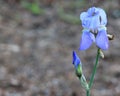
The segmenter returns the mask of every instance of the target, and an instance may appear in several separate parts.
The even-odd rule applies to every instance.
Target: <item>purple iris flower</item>
[[[80,19],[82,23],[83,28],[84,28],[82,32],[82,36],[80,44],[80,48],[79,49],[81,50],[85,50],[89,48],[92,44],[94,41],[98,47],[104,50],[107,50],[109,46],[109,44],[107,43],[109,43],[106,30],[107,19],[106,14],[104,10],[100,8],[92,7],[93,8],[89,8],[87,12],[82,12],[80,15]]]
[[[76,53],[74,50],[72,56],[73,54],[73,65],[75,66],[76,70],[80,64],[81,66],[81,62],[80,59]]]

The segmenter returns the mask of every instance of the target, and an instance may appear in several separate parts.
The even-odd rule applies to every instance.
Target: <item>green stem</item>
[[[90,96],[90,90],[86,90],[86,96]]]
[[[100,55],[100,48],[98,48],[97,53],[95,64],[93,70],[90,80],[89,84],[89,88],[90,90],[93,84],[94,79],[97,68],[98,62]],[[88,96],[89,96],[89,95],[88,94]]]

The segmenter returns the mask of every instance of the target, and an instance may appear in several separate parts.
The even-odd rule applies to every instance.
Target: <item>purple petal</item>
[[[94,7],[90,7],[92,8],[89,8],[87,12],[89,15],[89,16],[93,16],[94,15],[92,14],[97,15],[99,12],[98,8]]]
[[[82,21],[88,16],[87,12],[82,12],[80,15],[80,20]]]
[[[81,65],[81,63],[80,59],[75,51],[73,51],[73,65],[77,68],[80,63]]]
[[[91,45],[93,41],[91,37],[91,33],[89,31],[83,30],[82,36],[80,44],[80,46],[79,50],[84,50],[88,49]]]
[[[83,27],[85,28],[89,28],[90,22],[89,24],[90,20],[88,17],[88,16],[87,12],[82,12],[80,15],[80,19]]]
[[[90,28],[91,18],[87,17],[82,21],[82,27],[85,28]]]
[[[99,8],[99,13],[101,20],[101,25],[106,25],[107,23],[107,17],[105,11],[103,9]]]
[[[109,43],[107,35],[106,30],[100,30],[97,35],[96,38],[96,43],[98,47],[104,50],[107,50],[109,46]]]
[[[95,15],[97,16],[92,16],[94,17],[90,18],[91,23],[90,21],[90,25],[89,28],[91,29],[95,29],[99,27],[100,25],[99,15]]]

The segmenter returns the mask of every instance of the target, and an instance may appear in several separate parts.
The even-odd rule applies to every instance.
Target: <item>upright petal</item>
[[[79,50],[84,50],[88,49],[91,45],[93,41],[93,38],[91,38],[91,33],[87,30],[83,30],[82,37],[80,42],[80,46]]]
[[[82,12],[80,15],[80,20],[83,21],[87,16],[88,15],[87,12]]]
[[[106,30],[100,30],[97,35],[96,38],[96,45],[100,48],[104,50],[107,50],[109,46],[109,41],[107,35]]]
[[[90,24],[90,18],[88,18],[88,16],[87,12],[83,12],[80,14],[80,18],[82,25],[82,27],[87,28],[89,28]]]
[[[89,30],[91,22],[91,18],[87,17],[83,20],[82,21],[82,27],[84,28],[88,28]]]
[[[92,8],[89,8],[87,12],[89,16],[93,16],[98,14],[99,12],[98,8],[94,7],[90,7]]]
[[[73,64],[75,67],[75,68],[79,67],[77,66],[81,64],[81,63],[80,59],[76,53],[77,52],[73,51]]]
[[[107,22],[107,18],[106,14],[104,10],[100,8],[98,8],[99,10],[99,14],[101,21],[101,25],[102,25],[106,26]]]
[[[100,25],[99,15],[96,15],[90,18],[90,22],[91,20],[89,28],[92,29],[97,29]]]

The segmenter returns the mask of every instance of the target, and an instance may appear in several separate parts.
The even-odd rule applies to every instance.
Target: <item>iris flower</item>
[[[82,36],[80,44],[80,48],[78,49],[83,50],[85,50],[89,48],[92,44],[93,42],[97,44],[96,45],[100,48],[104,50],[107,50],[109,46],[109,44],[107,43],[109,43],[106,30],[107,28],[106,29],[107,19],[106,14],[104,10],[100,8],[92,7],[93,8],[89,8],[87,12],[82,12],[80,15],[80,19],[82,23],[82,27],[84,28],[82,32]]]

